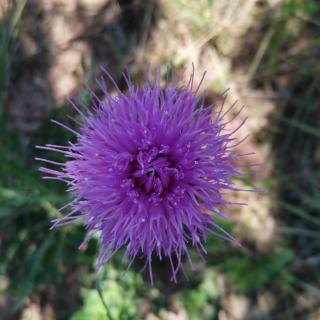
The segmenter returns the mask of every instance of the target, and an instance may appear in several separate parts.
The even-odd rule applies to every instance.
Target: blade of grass
[[[315,136],[320,137],[320,129],[313,127],[307,124],[297,120],[284,117],[283,117],[279,119],[285,123],[301,130],[307,133]]]
[[[320,219],[316,218],[305,212],[305,211],[300,208],[290,204],[286,202],[280,201],[279,203],[282,208],[286,210],[286,211],[295,215],[300,218],[309,222],[315,225],[320,226]]]
[[[30,266],[28,270],[27,269],[26,279],[24,283],[22,283],[21,287],[21,291],[19,296],[13,308],[14,311],[16,311],[20,308],[24,298],[25,297],[27,296],[32,288],[37,271],[41,265],[42,260],[46,252],[50,246],[53,240],[53,235],[49,234],[47,238],[43,241],[41,245],[33,254],[30,259]]]

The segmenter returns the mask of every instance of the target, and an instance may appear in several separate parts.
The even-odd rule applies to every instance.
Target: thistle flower
[[[125,256],[129,261],[129,267],[138,255],[144,257],[152,281],[152,256],[169,258],[172,270],[172,280],[176,282],[176,276],[179,269],[183,269],[182,257],[186,256],[192,268],[192,262],[187,248],[193,246],[201,257],[206,252],[204,245],[208,233],[236,243],[238,242],[216,223],[216,216],[224,216],[220,209],[231,204],[222,197],[226,190],[235,190],[231,177],[240,175],[233,162],[234,158],[230,151],[235,146],[233,134],[238,128],[232,132],[226,130],[225,116],[235,104],[227,111],[222,110],[227,94],[222,95],[222,108],[215,103],[206,107],[204,96],[198,93],[203,78],[198,86],[194,88],[194,69],[188,81],[184,84],[181,77],[175,80],[173,75],[161,88],[159,69],[152,81],[147,73],[145,84],[141,88],[133,84],[128,73],[123,73],[127,83],[127,89],[124,93],[119,89],[108,72],[104,70],[116,88],[117,94],[112,96],[107,89],[104,80],[97,81],[103,93],[103,98],[97,97],[91,90],[93,105],[82,112],[73,100],[69,100],[82,119],[78,132],[56,121],[60,126],[74,133],[76,137],[76,143],[70,143],[66,146],[48,144],[39,148],[63,153],[67,160],[64,164],[40,158],[36,159],[54,165],[62,166],[60,171],[41,166],[40,171],[48,175],[43,178],[62,180],[68,185],[68,190],[74,197],[73,201],[62,208],[70,207],[72,211],[63,217],[53,221],[52,228],[81,220],[88,232],[84,244],[94,235],[98,234],[101,250],[96,264],[97,270],[121,248],[125,248]]]

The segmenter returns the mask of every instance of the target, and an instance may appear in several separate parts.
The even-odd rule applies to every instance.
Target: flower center
[[[158,148],[154,147],[148,150],[139,151],[135,158],[130,165],[129,175],[133,182],[134,188],[139,190],[148,195],[153,194],[160,196],[172,187],[175,181],[182,178],[182,174],[180,170],[174,166],[175,164],[168,154],[169,148],[165,146],[162,146]]]

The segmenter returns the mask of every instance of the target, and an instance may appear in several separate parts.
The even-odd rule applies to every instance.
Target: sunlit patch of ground
[[[276,233],[276,221],[273,212],[273,205],[269,195],[255,192],[244,192],[240,196],[237,192],[230,196],[230,200],[236,202],[244,203],[248,205],[242,206],[236,205],[229,209],[226,214],[235,224],[234,234],[243,244],[245,247],[247,241],[254,244],[258,250],[265,251],[274,245],[277,240]],[[237,183],[237,186],[246,188],[246,186]]]

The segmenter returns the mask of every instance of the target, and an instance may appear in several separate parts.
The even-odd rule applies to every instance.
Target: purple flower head
[[[39,148],[63,153],[68,161],[62,164],[48,160],[37,158],[50,164],[62,166],[60,171],[42,167],[39,169],[49,176],[45,177],[65,181],[75,199],[66,206],[72,207],[70,213],[54,221],[53,228],[81,219],[88,232],[84,244],[94,235],[98,233],[101,249],[96,265],[98,269],[121,248],[125,248],[125,255],[131,264],[137,256],[144,256],[152,283],[152,257],[156,255],[161,259],[166,256],[170,261],[172,269],[172,280],[176,282],[176,275],[179,269],[183,270],[182,257],[186,256],[192,268],[192,264],[187,247],[194,246],[199,254],[206,253],[203,245],[209,232],[232,242],[238,242],[220,227],[215,220],[218,215],[222,215],[220,209],[231,204],[222,198],[225,191],[235,189],[230,178],[240,175],[235,166],[230,151],[235,144],[232,132],[226,130],[227,121],[223,119],[229,110],[223,112],[223,105],[226,98],[224,93],[220,107],[216,103],[206,107],[204,96],[199,94],[199,86],[194,86],[194,70],[187,82],[183,83],[182,76],[175,80],[173,74],[164,86],[160,86],[160,68],[152,81],[148,75],[143,87],[138,87],[132,83],[128,74],[124,74],[127,84],[127,89],[124,93],[117,87],[109,74],[105,71],[115,86],[117,92],[115,96],[109,93],[103,81],[97,81],[103,92],[103,97],[99,98],[92,92],[93,105],[83,112],[71,101],[72,105],[82,117],[78,133],[58,122],[58,124],[76,134],[76,143],[65,146],[47,145]]]

